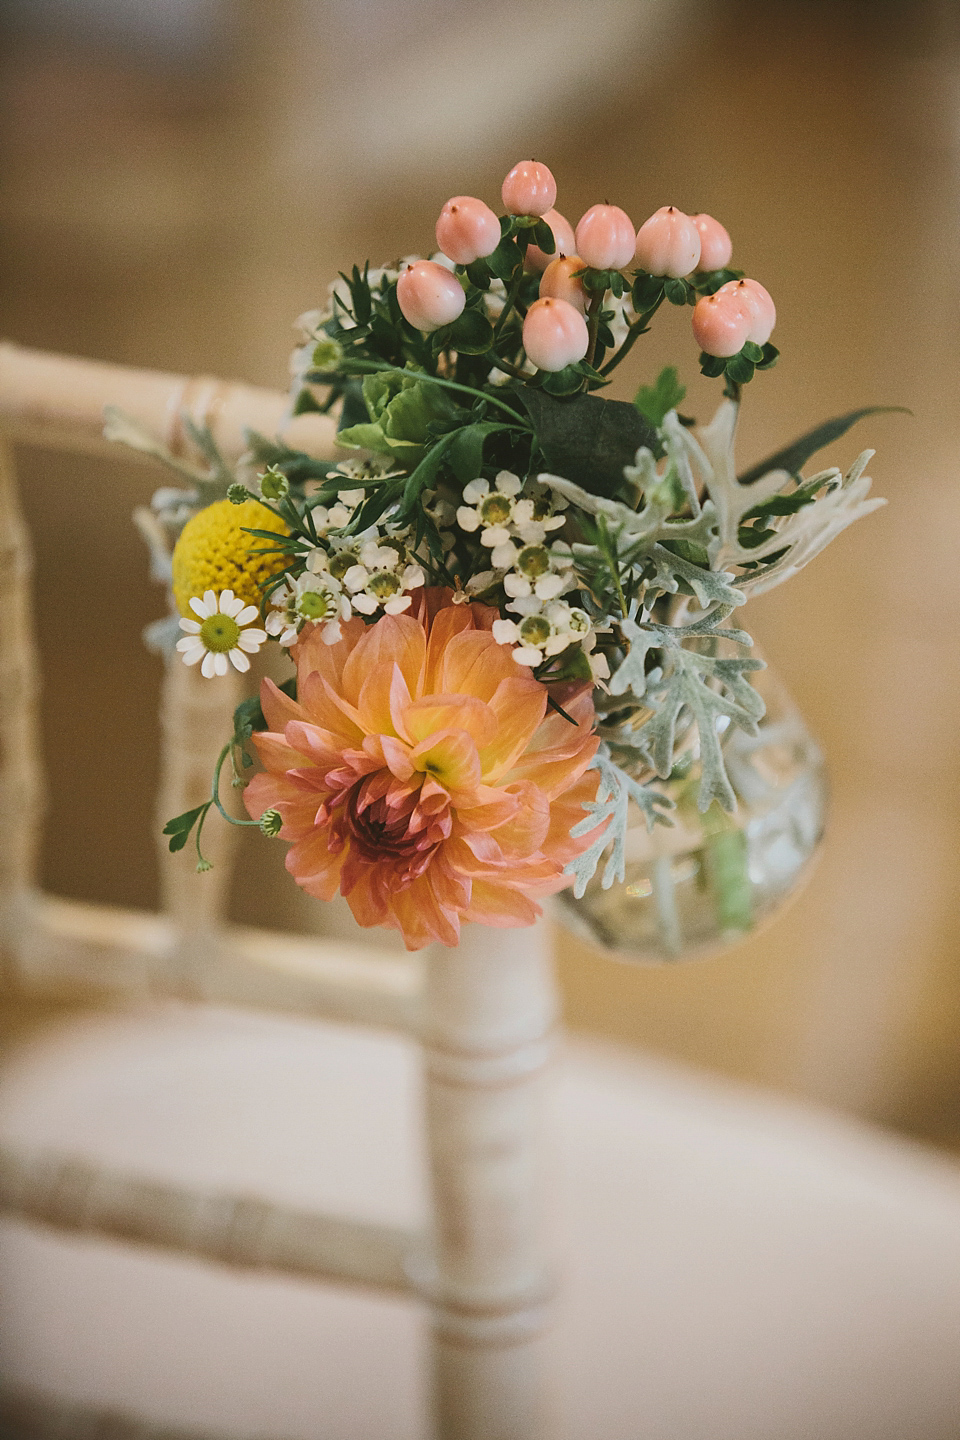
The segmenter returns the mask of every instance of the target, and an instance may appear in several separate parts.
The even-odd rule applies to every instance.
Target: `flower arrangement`
[[[835,467],[803,475],[808,460],[869,411],[857,411],[824,424],[738,475],[733,444],[743,388],[776,362],[774,303],[763,285],[731,267],[732,243],[721,223],[709,216],[659,208],[640,228],[616,205],[594,204],[573,228],[556,209],[557,184],[541,162],[518,163],[502,183],[503,215],[471,195],[452,197],[442,208],[435,230],[438,252],[389,267],[353,269],[331,287],[327,305],[299,320],[293,361],[292,412],[335,412],[344,457],[332,463],[250,432],[248,454],[231,469],[205,431],[192,432],[209,464],[188,471],[189,489],[164,487],[139,518],[179,616],[175,649],[211,681],[249,660],[269,640],[288,651],[296,673],[281,685],[263,680],[259,698],[241,703],[219,763],[210,800],[167,825],[172,851],[195,833],[200,869],[202,824],[210,812],[288,841],[287,869],[308,892],[325,900],[340,891],[361,925],[391,925],[412,949],[436,940],[455,945],[467,920],[503,927],[531,923],[540,910],[532,898],[572,885],[580,895],[597,873],[604,888],[623,882],[626,828],[640,811],[649,827],[672,824],[665,784],[696,750],[698,809],[731,811],[737,806],[725,759],[728,737],[755,734],[765,705],[749,679],[761,667],[750,638],[728,621],[748,599],[793,575],[849,524],[883,502],[869,497],[865,450],[845,473]],[[668,367],[630,403],[599,394],[664,304],[689,308],[701,372],[723,384],[718,411],[704,427],[679,410],[685,395],[676,370]],[[251,819],[237,822],[220,802],[219,781],[228,760]],[[160,453],[120,414],[110,415],[108,434]],[[171,644],[170,622],[152,638]]]

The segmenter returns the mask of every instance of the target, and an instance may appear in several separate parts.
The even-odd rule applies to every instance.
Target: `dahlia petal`
[[[302,686],[298,684],[298,698],[311,718],[324,729],[341,736],[343,745],[361,744],[365,733],[355,708],[346,701],[326,679],[316,671],[307,676]]]
[[[217,608],[219,613],[226,614],[234,619],[238,610],[242,608],[242,600],[238,606],[232,589],[228,588],[220,592]],[[206,594],[212,594],[212,591]]]
[[[407,706],[403,718],[411,743],[416,744],[423,741],[432,733],[446,729],[455,729],[468,732],[479,749],[492,743],[497,733],[497,717],[489,706],[473,695],[427,695]]]
[[[243,673],[249,671],[250,667],[250,661],[245,653],[237,647],[233,647],[228,653],[229,660],[237,671]]]
[[[412,762],[415,768],[430,775],[449,791],[473,790],[480,782],[482,774],[480,760],[475,743],[466,731],[453,729],[438,732],[429,736],[410,752]]]
[[[203,657],[201,667],[201,672],[204,677],[209,678],[213,678],[216,673],[216,657],[213,652],[207,651]]]
[[[542,913],[541,907],[520,891],[510,889],[500,884],[475,879],[473,883],[470,906],[461,916],[461,921],[469,921],[499,928],[505,928],[531,925]]]
[[[214,668],[217,675],[220,676],[227,674],[229,666],[228,665],[227,655],[221,652],[214,654]]]
[[[442,657],[439,669],[439,686],[443,694],[472,694],[486,701],[490,700],[501,680],[521,674],[507,649],[492,643],[487,631],[464,631],[451,638]]]
[[[270,679],[263,679],[260,689],[260,702],[269,730],[282,733],[288,721],[294,719],[304,720],[306,716],[304,709],[283,691]]]
[[[384,762],[395,777],[401,780],[407,780],[415,773],[408,747],[399,740],[387,735],[378,736]]]
[[[422,625],[410,615],[384,616],[362,634],[344,663],[338,691],[354,705],[358,705],[360,693],[368,676],[381,669],[386,669],[389,674],[393,663],[398,665],[411,695],[419,695],[426,649],[426,639]]]
[[[293,769],[316,765],[315,753],[309,748],[302,748],[290,743],[284,734],[266,731],[254,733],[251,739],[261,762],[272,775],[280,776]]]
[[[179,628],[184,631],[189,635],[197,635],[201,628],[200,622],[187,618],[181,618],[179,621]],[[182,645],[182,641],[178,643]]]
[[[232,616],[240,627],[248,625],[259,616],[259,611],[257,607],[252,605],[248,605],[239,609],[239,612]]]
[[[531,678],[518,675],[501,680],[488,705],[497,720],[496,736],[480,754],[484,777],[487,781],[499,779],[507,773],[525,751],[543,721],[547,703],[546,689]],[[573,728],[566,721],[568,730]]]
[[[387,664],[381,663],[369,673],[363,683],[357,703],[357,715],[361,727],[369,733],[392,733],[394,729],[393,713],[401,714],[410,701],[410,692],[400,668],[395,661]]]
[[[506,821],[495,828],[493,836],[503,853],[509,857],[527,857],[541,850],[549,829],[550,815],[550,802],[536,783],[526,781],[510,786],[510,791],[518,802],[516,812]]]

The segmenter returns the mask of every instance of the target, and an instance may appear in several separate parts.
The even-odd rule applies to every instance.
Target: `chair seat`
[[[893,1136],[746,1088],[580,1040],[567,1042],[555,1090],[558,1216],[566,1253],[563,1297],[550,1348],[560,1411],[557,1440],[951,1440],[960,1433],[960,1170],[947,1159]],[[402,1038],[325,1024],[163,1004],[154,1008],[69,1016],[9,1049],[0,1088],[0,1142],[77,1154],[142,1176],[255,1193],[277,1201],[392,1225],[419,1226],[426,1215],[417,1048]],[[62,1235],[6,1218],[0,1227],[0,1367],[5,1380],[97,1409],[114,1408],[185,1430],[279,1440],[425,1440],[428,1350],[425,1312],[416,1301],[217,1267],[162,1253]]]

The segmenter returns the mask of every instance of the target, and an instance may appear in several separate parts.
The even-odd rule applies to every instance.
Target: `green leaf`
[[[563,397],[573,395],[583,388],[583,376],[580,369],[579,364],[572,364],[558,371],[545,373],[542,382],[542,388],[547,394],[557,397]]]
[[[212,803],[208,801],[191,810],[187,811],[167,822],[162,832],[166,836],[170,836],[169,849],[171,853],[175,853],[184,848],[194,826],[206,813]]]
[[[630,403],[581,394],[569,399],[559,399],[532,387],[524,386],[517,392],[533,422],[547,469],[573,482],[592,494],[613,497],[624,487],[623,469],[634,462],[637,450],[643,446],[653,449],[657,443],[656,433],[643,415]]]
[[[376,423],[361,423],[339,430],[336,439],[336,443],[347,448],[361,448],[380,453],[391,453],[391,448],[380,425]]]
[[[670,303],[676,306],[684,306],[687,302],[688,290],[685,280],[669,278],[664,281],[663,287],[665,296]]]
[[[477,309],[466,308],[450,327],[450,342],[459,353],[470,355],[485,354],[490,348],[493,341],[493,327],[488,318]]]
[[[549,223],[540,218],[533,228],[533,235],[534,243],[547,255],[552,255],[557,247],[554,235]]]
[[[638,313],[642,313],[657,304],[664,292],[664,281],[662,277],[655,277],[641,270],[635,278],[632,289],[632,297],[634,307]]]
[[[716,378],[724,374],[726,366],[726,361],[720,357],[716,357],[702,352],[699,359],[701,373],[709,378]]]
[[[755,368],[754,363],[741,352],[731,357],[726,361],[725,370],[727,378],[737,384],[746,384],[753,379]]]
[[[761,364],[764,360],[764,349],[760,346],[748,340],[742,348],[742,354],[755,365]]]
[[[293,406],[292,415],[297,416],[308,413],[324,413],[324,408],[315,398],[309,389],[305,387],[299,393]]]
[[[509,282],[517,268],[522,264],[522,256],[516,243],[511,239],[504,239],[486,260],[486,264],[493,275],[505,282]]]
[[[680,383],[676,367],[669,366],[662,369],[653,387],[641,386],[635,395],[633,403],[641,414],[654,426],[659,427],[668,411],[675,409],[683,400],[686,394],[686,387]]]
[[[347,382],[344,387],[342,407],[337,430],[342,430],[364,422],[369,418],[366,403],[363,396],[362,385],[358,380],[354,379]]]
[[[739,476],[739,483],[748,485],[754,483],[770,471],[781,469],[798,476],[807,461],[818,451],[842,436],[863,418],[872,414],[891,413],[912,414],[910,410],[900,406],[871,406],[852,411],[823,423]]]

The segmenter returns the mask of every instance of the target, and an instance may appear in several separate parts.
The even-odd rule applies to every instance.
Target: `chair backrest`
[[[104,405],[118,405],[176,455],[191,451],[184,417],[209,430],[228,458],[244,450],[246,428],[287,438],[332,456],[335,430],[328,417],[289,418],[283,394],[209,379],[190,379],[51,356],[4,344],[0,349],[0,945],[7,992],[134,997],[138,994],[241,1005],[400,1030],[421,1040],[425,1059],[426,1128],[434,1202],[429,1236],[335,1217],[295,1212],[252,1197],[201,1193],[99,1168],[80,1156],[0,1147],[0,1208],[33,1222],[254,1267],[420,1295],[429,1302],[433,1315],[437,1433],[445,1440],[548,1440],[549,1421],[540,1343],[553,1280],[544,1221],[547,1184],[543,1139],[542,1082],[556,1006],[545,928],[507,933],[470,925],[458,949],[436,948],[421,959],[346,942],[326,942],[231,927],[223,918],[231,853],[227,826],[209,836],[215,872],[198,876],[186,856],[161,853],[163,909],[158,915],[92,906],[44,895],[35,884],[37,825],[43,786],[36,730],[37,660],[30,627],[30,541],[19,509],[12,442],[111,455],[102,433]],[[207,799],[212,769],[239,696],[239,676],[205,681],[197,670],[172,662],[163,678],[160,813],[165,819]],[[29,1414],[59,1437],[90,1432],[90,1417],[15,1394],[3,1401],[8,1416]],[[139,1421],[129,1433],[150,1433]]]

